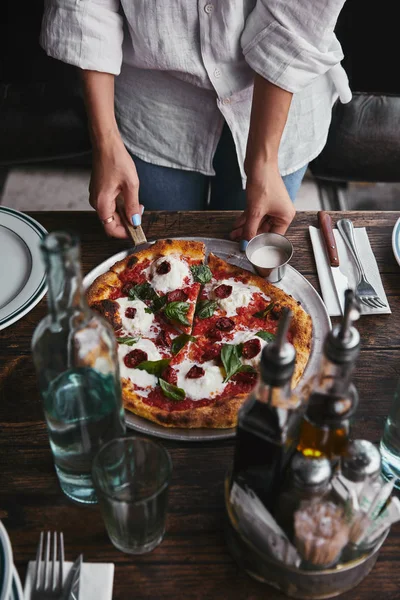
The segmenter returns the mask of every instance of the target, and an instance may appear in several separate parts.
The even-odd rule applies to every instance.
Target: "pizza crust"
[[[118,276],[112,271],[109,271],[96,278],[88,289],[86,293],[89,305],[91,305],[102,300],[110,298],[116,290],[121,288],[122,284]]]
[[[183,410],[169,411],[153,406],[148,405],[143,401],[142,397],[137,394],[131,382],[126,379],[122,379],[123,399],[124,407],[135,414],[165,427],[222,429],[235,427],[237,423],[237,414],[240,407],[246,399],[248,394],[242,394],[232,398],[223,398],[214,402],[208,406]]]
[[[162,256],[167,256],[173,254],[177,254],[188,257],[195,261],[204,261],[205,255],[205,244],[201,242],[185,240],[166,239],[157,241],[150,246],[134,254],[130,255],[114,264],[111,269],[114,273],[118,274],[127,269],[131,268],[137,264],[147,261],[153,261]]]

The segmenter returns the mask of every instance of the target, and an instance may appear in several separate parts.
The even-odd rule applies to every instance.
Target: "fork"
[[[337,222],[337,227],[342,236],[354,259],[357,267],[359,271],[360,279],[355,291],[356,295],[362,303],[371,308],[383,308],[387,306],[379,297],[376,291],[367,279],[358,251],[354,234],[354,228],[351,220],[347,219],[342,219]]]
[[[44,565],[42,565],[42,556],[43,550],[44,532],[41,532],[36,557],[35,572],[32,587],[31,600],[60,600],[62,596],[63,588],[64,552],[64,541],[62,531],[58,537],[56,532],[53,533],[53,544],[51,544],[51,534],[48,530],[46,537],[44,551]],[[59,538],[59,556],[57,561],[57,538]],[[52,554],[52,558],[49,571],[50,553]],[[58,575],[57,572],[56,565],[58,565]]]

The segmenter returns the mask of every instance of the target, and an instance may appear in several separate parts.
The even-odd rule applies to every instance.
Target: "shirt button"
[[[216,68],[214,71],[214,77],[219,78],[221,76],[221,72],[219,68]]]
[[[229,105],[231,101],[230,98],[224,98],[222,101],[223,104],[225,105]]]
[[[214,5],[209,3],[205,5],[204,9],[207,14],[211,14],[214,10]]]

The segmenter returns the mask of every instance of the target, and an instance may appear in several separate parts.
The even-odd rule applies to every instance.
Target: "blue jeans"
[[[245,210],[246,198],[242,185],[242,181],[233,139],[229,127],[225,125],[214,157],[213,164],[216,174],[212,178],[193,171],[188,171],[155,165],[144,161],[133,155],[140,183],[139,192],[140,203],[144,205],[145,210]],[[293,173],[283,177],[290,198],[294,201],[307,168],[307,165]]]

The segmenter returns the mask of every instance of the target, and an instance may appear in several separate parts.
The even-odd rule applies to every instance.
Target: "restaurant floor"
[[[3,181],[0,185],[0,204],[23,211],[48,210],[88,210],[88,186],[90,174],[88,170],[82,169],[39,168],[35,166],[29,166],[12,169],[2,177]],[[400,183],[394,184],[376,183],[372,184],[358,183],[350,183],[345,191],[346,201],[346,208],[350,210],[400,210]],[[304,179],[296,201],[296,207],[298,211],[311,210],[318,210],[322,208],[317,184],[309,170]]]

